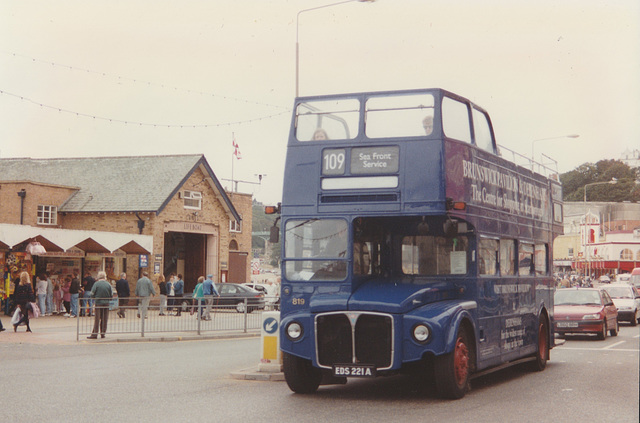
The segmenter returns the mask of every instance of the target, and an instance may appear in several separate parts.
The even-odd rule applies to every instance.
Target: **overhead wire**
[[[71,66],[43,60],[20,54],[0,50],[2,52],[12,56],[31,60],[33,62],[44,63],[71,70],[84,72],[131,82],[148,86],[152,86],[195,94],[206,95],[213,97],[256,105],[272,107],[282,109],[282,111],[255,118],[228,122],[197,124],[171,124],[143,122],[106,117],[72,110],[63,107],[53,106],[33,99],[25,96],[0,89],[0,95],[7,95],[39,106],[45,108],[82,117],[122,124],[146,127],[169,128],[207,128],[229,126],[244,124],[270,119],[290,112],[289,108],[272,104],[248,100],[230,96],[220,95],[204,91],[186,89],[173,86],[146,81],[98,71]]]
[[[70,65],[62,64],[56,62],[39,59],[29,56],[17,53],[0,50],[0,52],[19,58],[27,59],[33,62],[46,64],[67,69],[116,79],[120,81],[128,81],[136,84],[140,84],[148,86],[153,86],[176,91],[180,91],[193,94],[205,95],[220,98],[226,100],[231,100],[244,103],[271,107],[283,109],[288,109],[288,107],[262,102],[254,101],[231,96],[216,94],[211,92],[205,91],[188,89],[175,86],[138,79],[105,72],[97,71]]]
[[[45,108],[58,111],[58,112],[72,114],[80,117],[84,117],[99,120],[138,126],[170,128],[208,128],[215,127],[230,126],[259,121],[273,118],[290,112],[286,110],[269,115],[256,118],[222,123],[202,124],[167,124],[157,123],[141,122],[111,118],[73,111],[64,108],[45,104],[24,96],[8,92],[0,89],[0,95],[5,95],[14,97],[19,99],[39,106]]]

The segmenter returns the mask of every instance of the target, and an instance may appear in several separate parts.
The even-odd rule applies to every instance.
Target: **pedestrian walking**
[[[151,281],[148,277],[148,273],[146,271],[142,273],[143,276],[137,281],[135,293],[136,297],[139,297],[138,310],[138,318],[146,318],[151,296],[156,294],[156,292]]]
[[[197,317],[202,319],[202,303],[204,299],[203,290],[203,284],[205,279],[204,276],[200,276],[197,281],[198,282],[194,289],[192,303],[191,315],[194,313],[194,309],[197,310]]]
[[[92,285],[92,289],[90,292],[90,297],[95,300],[95,312],[94,325],[92,333],[87,339],[97,339],[98,331],[100,334],[101,338],[105,338],[107,329],[109,310],[109,304],[113,296],[111,284],[106,279],[106,272],[100,271],[98,274],[98,281],[95,281]]]
[[[13,324],[15,333],[17,331],[17,327],[22,324],[26,324],[27,332],[31,332],[29,318],[29,311],[32,310],[31,303],[35,301],[35,295],[33,290],[28,272],[24,271],[20,274],[20,278],[18,283],[14,290],[14,295],[15,309],[19,309],[21,314],[21,318]]]
[[[213,302],[214,296],[220,296],[212,280],[214,275],[209,274],[206,279],[203,283],[203,294],[205,299],[206,305],[205,309],[204,320],[211,320],[210,312]]]

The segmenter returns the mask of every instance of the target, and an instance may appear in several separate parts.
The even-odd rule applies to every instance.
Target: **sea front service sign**
[[[399,161],[399,148],[396,146],[384,146],[380,147],[375,147],[353,148],[351,152],[351,174],[381,174],[394,173],[398,171]]]

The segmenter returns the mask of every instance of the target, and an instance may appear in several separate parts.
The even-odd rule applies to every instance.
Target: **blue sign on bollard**
[[[278,328],[278,320],[272,317],[268,317],[270,318],[265,319],[263,323],[263,328],[266,333],[271,334],[276,333],[276,332]]]

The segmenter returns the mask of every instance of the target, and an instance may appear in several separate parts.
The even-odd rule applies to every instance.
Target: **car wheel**
[[[619,331],[619,323],[617,319],[616,318],[614,329],[611,329],[609,332],[611,336],[617,336]]]
[[[541,371],[545,369],[547,361],[549,357],[548,326],[547,321],[544,315],[541,315],[538,330],[538,341],[537,348],[535,356],[535,360],[531,364],[532,370],[537,371]]]
[[[470,378],[472,358],[472,352],[469,337],[464,327],[461,327],[458,332],[453,351],[447,354],[436,357],[434,370],[435,374],[436,389],[441,396],[450,399],[458,399],[463,397],[470,388]]]
[[[638,322],[639,320],[640,322],[640,318],[638,318],[638,310],[635,310],[632,318],[630,324],[631,322],[631,326],[637,326]]]
[[[322,378],[322,374],[320,370],[312,366],[311,361],[283,352],[282,354],[283,362],[283,371],[286,383],[293,392],[303,394],[307,394],[314,393],[318,388]]]
[[[245,303],[243,302],[238,302],[235,308],[238,313],[244,313],[245,311]]]
[[[606,322],[603,322],[602,325],[600,332],[598,332],[598,339],[601,340],[605,340],[607,335],[607,333]]]

